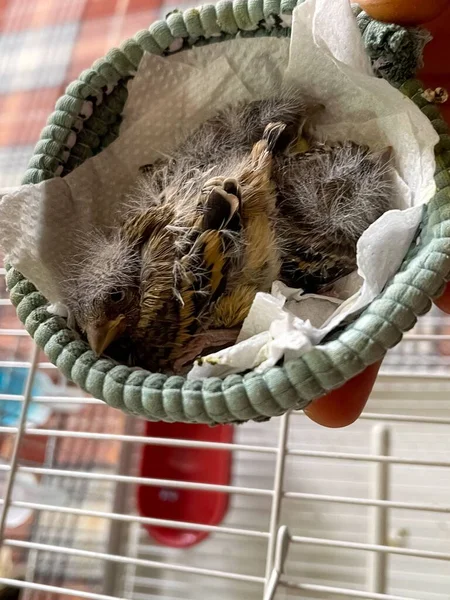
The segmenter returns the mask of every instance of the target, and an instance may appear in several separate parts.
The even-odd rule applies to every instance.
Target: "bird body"
[[[299,152],[299,136],[309,116],[316,108],[307,106],[298,90],[291,90],[268,99],[228,108],[205,123],[182,143],[170,157],[143,168],[135,187],[124,201],[117,227],[103,236],[99,254],[91,246],[75,277],[75,290],[68,283],[68,306],[78,326],[98,354],[106,350],[112,357],[155,370],[180,369],[199,354],[203,343],[211,345],[214,339],[230,342],[247,315],[257,291],[269,291],[274,280],[280,279],[289,285],[312,291],[355,268],[356,243],[363,231],[388,208],[392,190],[388,156],[348,143],[330,147],[312,142],[307,152]]]
[[[278,156],[273,169],[277,192],[277,205],[279,212],[277,222],[277,236],[283,240],[281,279],[292,287],[301,288],[308,292],[316,292],[326,285],[356,269],[356,245],[363,232],[389,208],[392,201],[393,187],[390,147],[378,152],[371,152],[368,148],[349,142],[331,146],[324,144],[315,144],[307,152]]]
[[[140,363],[144,355],[146,364],[151,364],[156,356],[159,367],[169,368],[174,362],[179,362],[191,340],[209,330],[233,329],[242,324],[258,291],[269,291],[280,270],[279,250],[276,241],[274,227],[276,208],[276,191],[271,177],[272,153],[264,133],[261,140],[254,145],[250,153],[243,153],[240,162],[234,161],[232,171],[236,178],[213,177],[205,181],[194,209],[189,206],[184,213],[180,210],[178,216],[169,228],[178,232],[171,256],[173,262],[171,271],[164,269],[164,275],[158,275],[162,270],[152,250],[153,236],[143,245],[142,259],[143,263],[142,272],[146,271],[141,283],[141,318],[132,336],[134,352]],[[165,280],[168,272],[171,279],[171,286],[164,281],[166,303],[163,316],[156,315],[146,298],[155,296],[160,286],[155,284],[161,276]],[[179,198],[173,186],[164,199],[164,203],[173,203],[178,206]],[[160,344],[159,333],[165,336],[165,344]],[[272,134],[274,127],[269,124],[265,131]],[[278,134],[282,136],[284,125],[279,128]]]

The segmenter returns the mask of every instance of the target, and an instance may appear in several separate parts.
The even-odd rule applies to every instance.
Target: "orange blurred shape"
[[[450,283],[447,283],[446,289],[444,293],[435,303],[441,310],[450,315]],[[450,341],[446,340],[441,340],[438,345],[439,353],[444,356],[450,356]],[[450,335],[450,323],[445,325],[440,333],[444,335]]]
[[[450,281],[447,285],[445,290],[442,296],[433,302],[442,310],[442,311],[450,315]]]
[[[41,466],[45,463],[47,448],[48,436],[39,436],[26,433],[22,435],[18,458],[21,462],[30,463]],[[0,458],[7,461],[11,460],[15,439],[15,435],[11,434],[12,435],[7,435],[0,440]]]
[[[382,362],[383,361],[379,361],[367,367],[363,372],[348,381],[341,387],[312,402],[304,411],[307,416],[320,425],[332,428],[338,428],[348,426],[357,420],[364,408],[370,395]]]
[[[371,16],[377,20],[401,24],[410,25],[426,23],[438,17],[449,5],[449,0],[359,0],[358,4]]]

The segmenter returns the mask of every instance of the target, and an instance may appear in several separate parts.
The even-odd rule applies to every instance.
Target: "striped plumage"
[[[158,235],[150,235],[142,249],[142,273],[140,319],[131,336],[134,362],[154,368],[169,369],[185,354],[187,346],[208,329],[232,329],[242,324],[258,291],[268,291],[280,270],[279,252],[274,233],[276,194],[271,176],[272,154],[264,132],[263,139],[256,143],[251,152],[243,154],[239,163],[236,155],[232,169],[236,179],[214,176],[205,182],[195,205],[180,209],[173,186],[165,195],[163,202],[171,221],[165,226],[167,253],[158,256],[153,245],[161,243]],[[273,136],[274,127],[269,125],[266,131],[278,140],[284,131],[284,126],[278,126],[277,134]],[[160,180],[160,175],[154,171],[150,177]],[[181,173],[178,180],[184,186]],[[171,266],[165,263],[170,256]],[[208,173],[215,175],[211,168]]]
[[[69,292],[69,307],[80,329],[97,352],[105,351],[114,358],[154,370],[179,370],[207,345],[229,343],[247,315],[257,291],[269,291],[274,280],[281,279],[289,285],[313,291],[355,268],[356,243],[363,231],[388,208],[392,189],[386,153],[372,154],[366,149],[350,143],[330,147],[312,143],[308,152],[299,152],[298,136],[310,111],[298,93],[292,91],[270,99],[227,109],[203,125],[176,150],[172,157],[144,167],[135,187],[124,203],[117,229],[102,239],[101,261],[91,248],[76,281],[75,288],[84,292],[82,301]],[[95,287],[100,272],[101,292]]]

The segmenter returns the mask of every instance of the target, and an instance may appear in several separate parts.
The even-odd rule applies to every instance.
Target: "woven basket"
[[[431,309],[431,299],[441,295],[450,271],[450,134],[437,109],[423,98],[421,84],[413,79],[426,37],[423,31],[374,22],[363,12],[354,8],[367,50],[377,71],[418,105],[431,121],[441,138],[436,148],[436,175],[437,193],[424,211],[420,241],[410,249],[399,271],[383,292],[356,320],[332,340],[281,366],[272,368],[262,374],[252,373],[194,381],[178,376],[167,376],[121,365],[109,359],[96,357],[85,342],[67,327],[66,320],[48,313],[48,301],[14,268],[7,266],[7,283],[12,303],[29,333],[61,372],[88,393],[114,407],[149,420],[214,424],[264,419],[279,415],[292,408],[303,408],[314,399],[339,386],[384,356],[387,350],[400,342],[403,333],[415,325],[417,317]],[[118,135],[122,110],[127,97],[127,81],[132,78],[145,51],[161,55],[198,45],[241,37],[270,36],[287,36],[291,31],[285,26],[296,4],[295,0],[234,0],[180,12],[176,11],[111,51],[68,87],[65,95],[59,99],[37,145],[23,183],[34,183],[69,172],[110,144]],[[93,114],[86,119],[86,102],[92,102]]]

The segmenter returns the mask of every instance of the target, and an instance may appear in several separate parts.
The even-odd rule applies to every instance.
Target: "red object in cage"
[[[143,448],[140,467],[140,477],[189,482],[201,482],[205,484],[229,485],[231,477],[231,451],[227,449],[190,448],[164,445],[147,445]],[[140,515],[147,517],[212,525],[218,525],[225,516],[228,506],[229,493],[160,486],[151,486],[139,484],[137,491],[137,502]],[[148,422],[145,431],[147,436],[165,438],[210,442],[231,443],[233,438],[233,426],[227,425],[212,427],[203,424],[155,423]],[[209,532],[148,525],[144,525],[149,534],[160,543],[177,548],[193,546],[209,536]]]

